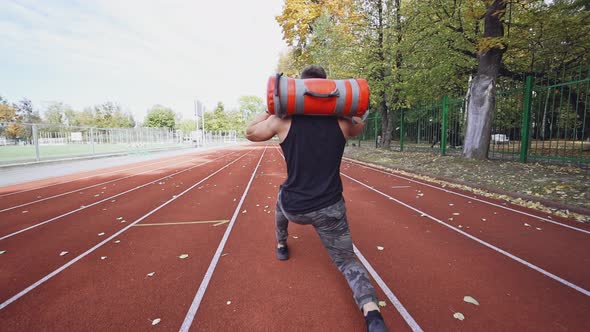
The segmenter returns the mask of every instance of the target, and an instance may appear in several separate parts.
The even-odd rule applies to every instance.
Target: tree
[[[187,119],[181,121],[176,123],[176,129],[181,130],[186,133],[191,132],[197,130],[196,127],[196,121]]]
[[[71,107],[61,102],[51,102],[44,113],[45,121],[50,124],[59,124],[57,125],[67,124],[67,120],[66,113],[71,111]]]
[[[11,105],[5,100],[0,96],[0,122],[12,122],[16,121],[17,117],[16,110],[13,105]]]
[[[163,127],[173,129],[175,126],[175,112],[171,109],[167,107],[160,105],[154,105],[148,112],[145,118],[144,122],[144,126],[151,127]]]
[[[93,107],[94,117],[94,124],[98,127],[107,128],[135,127],[135,122],[131,114],[123,111],[120,105],[112,102],[107,102]]]
[[[261,98],[257,96],[241,96],[238,101],[239,105],[239,110],[242,116],[243,122],[249,122],[253,119],[256,114],[266,111],[267,107],[265,101]]]
[[[486,11],[483,16],[484,22],[483,37],[479,40],[477,56],[479,61],[477,72],[469,87],[468,114],[463,153],[464,157],[472,159],[487,159],[491,134],[491,127],[495,108],[496,86],[496,81],[507,45],[503,39],[504,35],[504,28],[502,19],[506,11],[507,2],[503,0],[487,1]]]

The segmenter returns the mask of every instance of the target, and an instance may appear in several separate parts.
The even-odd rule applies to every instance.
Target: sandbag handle
[[[313,97],[324,98],[339,97],[340,95],[338,88],[335,89],[335,90],[331,92],[326,94],[318,93],[311,91],[306,90],[304,93],[304,95],[308,95]]]
[[[275,87],[275,96],[279,96],[279,85],[280,79],[283,74],[284,73],[278,73],[276,74]]]

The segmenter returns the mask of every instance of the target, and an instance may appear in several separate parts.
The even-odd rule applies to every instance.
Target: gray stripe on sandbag
[[[281,118],[287,115],[288,90],[288,79],[286,78],[282,78],[279,85],[280,103],[280,111],[281,115],[280,116]]]
[[[335,108],[334,113],[339,114],[343,114],[344,110],[347,93],[344,80],[335,80],[336,86],[340,94],[339,94]]]
[[[304,94],[306,90],[306,87],[304,83],[303,79],[296,79],[295,82],[295,97],[296,95],[295,104],[295,114],[304,114]]]
[[[349,114],[351,117],[356,115],[357,114],[360,94],[360,88],[358,82],[354,79],[350,79],[349,82],[351,83],[352,91],[352,100],[350,112]]]

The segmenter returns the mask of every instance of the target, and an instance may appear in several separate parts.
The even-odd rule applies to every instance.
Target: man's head
[[[301,75],[300,74],[301,79],[315,78],[319,78],[323,79],[327,78],[326,72],[325,71],[321,66],[313,65],[309,65],[302,70]]]

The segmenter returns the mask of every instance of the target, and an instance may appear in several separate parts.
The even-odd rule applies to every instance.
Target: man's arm
[[[276,117],[267,113],[262,113],[257,116],[246,128],[246,137],[248,140],[257,142],[260,141],[265,141],[270,139],[277,133],[274,124]]]

